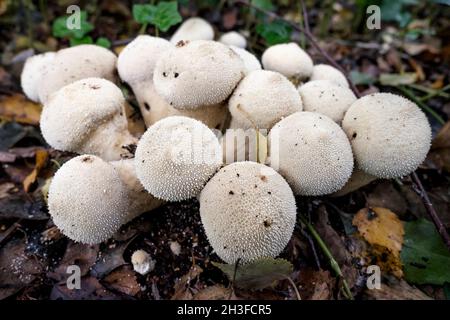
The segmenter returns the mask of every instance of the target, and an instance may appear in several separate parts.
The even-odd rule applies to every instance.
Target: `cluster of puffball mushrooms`
[[[295,196],[344,195],[376,179],[399,178],[412,172],[424,161],[430,146],[431,130],[425,114],[412,102],[400,96],[388,93],[374,93],[357,99],[343,74],[331,65],[314,64],[309,55],[295,43],[279,44],[267,48],[260,61],[246,49],[246,39],[237,32],[229,32],[214,42],[214,29],[202,18],[191,18],[184,22],[170,40],[146,35],[139,35],[121,51],[118,57],[109,50],[93,45],[82,45],[33,56],[26,61],[21,79],[24,92],[30,99],[44,104],[40,125],[45,140],[55,149],[80,154],[63,164],[53,177],[48,194],[48,209],[55,224],[68,238],[91,245],[107,240],[124,224],[145,212],[151,211],[167,201],[181,201],[195,197],[199,199],[201,222],[214,252],[227,263],[247,263],[263,257],[275,257],[285,248],[293,233],[297,212]],[[135,118],[133,109],[118,86],[119,80],[127,83],[136,97],[145,127]]]

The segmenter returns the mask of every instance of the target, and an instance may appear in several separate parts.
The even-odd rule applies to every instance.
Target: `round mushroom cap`
[[[53,221],[63,234],[75,241],[88,244],[96,244],[108,239],[116,232],[125,221],[127,214],[128,201],[125,187],[120,179],[119,175],[112,165],[95,156],[89,155],[83,155],[74,158],[65,163],[56,173],[51,182],[48,195],[48,208]]]
[[[271,129],[273,125],[283,118],[291,114],[302,110],[302,102],[297,90],[293,84],[285,77],[279,73],[265,70],[258,70],[250,73],[241,81],[231,97],[229,101],[229,109],[234,121],[240,125],[240,127],[245,129],[250,128]]]
[[[244,75],[245,69],[243,62],[236,53],[227,46],[217,42],[211,41],[197,40],[199,41],[183,42],[158,60],[154,75],[154,80],[156,91],[176,109],[194,109],[200,106],[218,104],[227,99]]]
[[[309,78],[313,69],[313,62],[309,55],[295,43],[291,42],[292,43],[279,44],[272,46],[266,49],[262,56],[262,62],[264,69],[276,71],[282,74],[291,80],[300,81]]]
[[[404,176],[414,171],[424,160],[429,150],[431,142],[431,129],[425,114],[418,108],[416,104],[400,96],[388,93],[375,93],[361,98],[351,105],[343,119],[342,126],[351,142],[356,162],[359,168],[367,173],[380,178],[394,178]]]
[[[353,169],[353,157],[350,143],[342,129],[331,119],[321,114],[309,112],[299,112],[286,117],[275,125],[269,133],[269,143],[270,165],[278,171],[289,183],[295,194],[311,196],[329,194],[342,188],[350,177]]]
[[[209,40],[214,40],[214,30],[210,23],[202,18],[197,17],[193,17],[184,21],[180,26],[175,32],[169,41],[173,44],[177,44],[180,41]]]
[[[99,46],[86,44],[63,49],[57,52],[52,62],[42,75],[42,79],[46,80],[39,83],[38,88],[39,99],[43,103],[47,102],[51,94],[55,92],[64,86],[81,79],[93,77],[103,78],[114,82],[116,77],[115,72],[117,57],[111,51]]]
[[[345,113],[352,103],[357,99],[353,92],[347,87],[341,86],[329,80],[316,80],[314,81],[310,81],[302,85],[298,90],[301,96],[304,110],[307,111],[316,112],[327,116],[337,123],[340,123],[344,117]]]
[[[235,46],[240,48],[244,48],[247,46],[247,42],[244,36],[239,33],[235,31],[231,31],[226,33],[225,33],[219,38],[219,42],[229,46]]]
[[[246,74],[256,70],[261,70],[262,68],[260,63],[256,56],[244,49],[231,45],[229,47],[242,59],[244,63],[245,73]]]
[[[349,85],[347,80],[345,76],[341,71],[334,67],[329,65],[323,64],[317,64],[319,65],[314,65],[310,79],[310,81],[321,80],[328,80],[334,82],[339,85],[346,87],[350,86]]]
[[[292,235],[296,220],[296,205],[294,196],[291,189],[283,177],[271,168],[255,162],[237,162],[222,168],[206,185],[200,195],[200,210],[201,220],[210,244],[219,257],[229,264],[235,264],[239,258],[241,263],[247,263],[265,257],[276,257],[286,246]]]
[[[44,74],[46,69],[50,66],[55,56],[55,52],[48,52],[29,57],[26,61],[23,68],[21,75],[21,86],[23,91],[27,97],[31,100],[35,102],[40,102],[38,92],[38,86],[42,79],[42,74]]]
[[[170,42],[162,38],[154,37],[147,35],[139,35],[122,50],[118,57],[117,63],[117,67],[120,78],[132,86],[139,83],[149,81],[153,82],[153,73],[158,59],[166,53],[166,52],[174,47]]]
[[[124,111],[125,100],[120,89],[110,81],[98,78],[88,78],[77,81],[62,88],[55,93],[44,107],[41,116],[40,125],[42,133],[45,139],[53,148],[64,151],[94,154],[100,156],[106,160],[119,160],[125,151],[122,146],[136,141],[128,131],[128,125]]]
[[[157,198],[169,201],[179,201],[191,198],[199,194],[204,185],[220,166],[222,157],[221,148],[218,140],[214,133],[200,121],[186,117],[178,116],[173,116],[160,120],[149,128],[138,143],[135,155],[135,163],[137,176],[147,191]]]

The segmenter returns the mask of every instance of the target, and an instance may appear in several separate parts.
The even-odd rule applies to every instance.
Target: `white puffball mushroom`
[[[45,71],[51,64],[56,54],[55,52],[47,52],[45,53],[39,54],[29,57],[26,61],[23,68],[21,75],[21,86],[23,91],[27,97],[31,100],[35,102],[40,102],[38,91],[38,86],[42,81],[42,76],[45,72]]]
[[[145,251],[143,250],[137,250],[132,254],[131,258],[131,262],[133,266],[133,270],[138,273],[142,275],[145,275],[154,270],[155,266],[155,261],[151,259],[150,255]]]
[[[255,55],[254,55],[248,51],[242,48],[237,47],[232,45],[228,46],[241,58],[244,63],[245,73],[246,74],[256,70],[260,70],[262,69],[261,64]]]
[[[172,253],[176,256],[178,256],[181,252],[181,245],[176,241],[171,241],[169,246]]]
[[[125,100],[120,89],[108,80],[96,78],[88,78],[77,81],[58,90],[45,105],[41,114],[40,127],[45,140],[55,149],[74,152],[81,154],[95,154],[106,160],[117,160],[131,155],[124,147],[138,142],[128,131],[128,125],[124,111]]]
[[[172,44],[176,44],[180,41],[208,40],[214,40],[214,30],[212,26],[209,22],[204,19],[197,17],[193,17],[184,21],[171,37],[170,41]]]
[[[114,234],[127,219],[127,209],[128,203],[126,189],[118,173],[112,165],[95,156],[89,155],[82,155],[74,158],[65,163],[56,173],[51,182],[48,195],[48,208],[53,221],[63,234],[75,241],[88,244],[96,244],[108,239]]]
[[[220,104],[228,98],[238,83],[244,75],[245,71],[244,63],[236,53],[228,47],[218,42],[201,40],[196,41],[178,43],[175,49],[171,50],[158,60],[154,74],[154,81],[157,92],[176,109],[194,109],[206,105]]]
[[[357,99],[355,95],[348,87],[344,87],[328,80],[313,80],[315,81],[310,81],[300,86],[298,90],[301,96],[304,110],[307,111],[316,112],[327,116],[339,124],[340,124],[346,112],[352,103],[356,101]]]
[[[65,86],[78,80],[92,77],[103,78],[114,82],[116,77],[115,73],[117,57],[114,53],[109,50],[96,45],[85,44],[63,49],[58,51],[52,60],[50,65],[46,68],[42,74],[41,79],[46,79],[38,84],[38,93],[40,102],[45,104],[53,93]]]
[[[296,83],[309,78],[313,69],[313,61],[309,55],[295,43],[291,42],[292,43],[278,44],[270,47],[265,50],[262,56],[262,62],[264,69],[268,70],[277,71]]]
[[[310,79],[310,81],[319,80],[328,80],[345,87],[349,87],[348,81],[347,80],[345,76],[341,71],[334,67],[330,65],[324,64],[317,64],[319,65],[314,65]]]
[[[135,155],[135,163],[137,176],[148,192],[158,198],[169,201],[180,201],[194,197],[199,194],[204,185],[220,166],[222,157],[221,148],[218,140],[214,133],[200,121],[188,117],[172,116],[159,121],[149,128],[138,143]]]
[[[293,193],[287,182],[275,171],[271,168],[255,162],[237,162],[222,168],[206,185],[199,196],[201,221],[210,244],[219,257],[229,264],[234,264],[239,258],[241,263],[247,263],[265,257],[276,257],[286,246],[292,235],[296,219],[296,205]]]
[[[414,171],[424,160],[429,150],[431,142],[431,128],[425,115],[416,104],[405,98],[394,94],[386,93],[375,93],[360,98],[349,108],[342,123],[343,128],[351,142],[356,162],[359,168],[365,172],[380,178],[396,178],[404,176]]]
[[[220,39],[219,37],[219,42],[229,46],[233,46],[241,48],[245,48],[247,46],[247,42],[244,36],[239,33],[235,31],[231,31],[221,35]]]
[[[309,112],[299,112],[286,117],[275,125],[269,133],[269,145],[270,165],[278,171],[290,184],[295,194],[312,196],[329,194],[342,188],[348,180],[353,170],[353,157],[350,143],[342,129],[331,119],[321,114]]]
[[[271,129],[273,125],[283,118],[291,114],[302,110],[302,102],[297,90],[293,84],[285,77],[279,73],[265,70],[258,70],[250,73],[241,81],[233,93],[229,101],[229,109],[235,123],[245,129],[250,128]]]
[[[331,196],[336,197],[338,197],[343,196],[356,190],[362,187],[367,185],[373,181],[377,180],[378,179],[374,176],[370,175],[359,169],[355,169],[354,171],[347,182],[344,186],[343,188],[336,192]]]

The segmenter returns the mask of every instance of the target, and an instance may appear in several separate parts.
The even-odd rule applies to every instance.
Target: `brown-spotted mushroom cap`
[[[198,40],[199,41],[183,42],[178,44],[176,48],[170,51],[158,60],[154,75],[154,81],[157,92],[176,109],[194,109],[201,106],[219,104],[227,99],[244,75],[245,70],[243,61],[236,53],[227,46],[220,43],[212,41]]]
[[[228,46],[243,60],[245,69],[245,74],[247,74],[253,71],[262,69],[261,64],[255,55],[254,55],[248,51],[242,48],[237,47],[232,45]]]
[[[264,70],[258,70],[250,73],[241,81],[231,97],[229,101],[229,109],[234,121],[238,123],[242,129],[252,128],[271,129],[273,125],[285,117],[291,114],[302,110],[302,102],[297,90],[293,84],[285,77],[281,74],[276,72]]]
[[[239,33],[235,31],[231,31],[226,33],[225,33],[219,38],[219,42],[229,46],[233,46],[241,48],[245,48],[247,46],[247,42],[244,36]]]
[[[80,45],[60,50],[56,54],[52,62],[42,75],[42,79],[46,81],[41,81],[38,87],[38,92],[40,101],[45,104],[48,100],[51,94],[55,92],[64,86],[81,79],[93,77],[104,78],[111,81],[115,81],[115,71],[117,58],[111,51],[99,46],[86,44],[87,45]]]
[[[265,257],[276,257],[286,246],[292,235],[296,219],[296,205],[293,193],[287,182],[275,171],[271,168],[255,162],[237,162],[222,168],[206,185],[200,195],[200,216],[209,242],[219,257],[229,264],[233,264],[238,261],[245,263]]]
[[[74,158],[65,163],[56,173],[51,182],[48,195],[48,208],[53,221],[63,234],[75,241],[88,244],[96,244],[108,239],[115,233],[126,220],[128,202],[126,189],[117,172],[112,165],[95,156],[89,155],[83,155]]]
[[[92,154],[100,156],[105,160],[118,160],[130,154],[123,146],[136,144],[136,139],[129,133],[127,121],[124,112],[124,106],[125,100],[120,89],[108,80],[96,78],[89,78],[74,82],[58,90],[45,105],[41,114],[40,127],[45,140],[55,149],[83,154]]]
[[[367,173],[380,178],[394,178],[404,176],[414,171],[424,160],[429,150],[431,141],[431,129],[425,114],[412,102],[400,96],[388,93],[375,93],[361,98],[351,105],[346,114],[342,123],[343,128],[351,142],[356,162],[359,168]]]
[[[307,111],[316,112],[327,116],[337,123],[341,123],[345,113],[352,103],[357,99],[353,92],[347,87],[341,86],[328,80],[313,80],[315,81],[310,81],[302,85],[298,90],[301,96],[304,110]]]
[[[173,116],[161,120],[150,127],[142,137],[138,144],[135,155],[135,163],[137,176],[147,191],[157,198],[169,201],[179,201],[191,198],[199,194],[204,185],[220,166],[222,157],[220,145],[217,138],[212,131],[201,122],[192,118],[177,116]]]
[[[295,43],[287,43],[285,44],[277,44],[266,49],[262,56],[262,62],[264,69],[276,71],[284,75],[292,81],[297,82],[309,78],[313,69],[313,62],[309,55]]]
[[[184,21],[180,26],[175,32],[169,41],[173,44],[176,44],[181,41],[207,40],[214,40],[214,30],[210,23],[202,18],[197,17],[193,17]]]
[[[275,125],[269,133],[269,145],[270,165],[278,171],[290,184],[295,194],[312,196],[329,194],[342,188],[350,177],[353,169],[353,157],[350,143],[342,129],[331,119],[321,114],[309,112],[299,112],[286,117]]]
[[[38,86],[42,80],[42,74],[44,74],[46,69],[50,66],[55,56],[55,52],[49,52],[45,53],[39,54],[29,57],[25,63],[21,75],[21,86],[23,91],[27,97],[31,100],[35,102],[40,102],[38,92]]]
[[[339,70],[332,66],[324,64],[317,64],[319,65],[314,65],[310,79],[310,81],[319,80],[328,80],[334,82],[339,85],[346,87],[350,86],[349,85],[347,80],[344,74]]]

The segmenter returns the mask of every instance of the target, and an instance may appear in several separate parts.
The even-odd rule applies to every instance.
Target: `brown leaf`
[[[66,282],[60,283],[55,285],[52,290],[50,295],[50,299],[55,300],[117,300],[121,298],[121,297],[109,291],[104,287],[100,283],[96,278],[92,277],[82,277],[80,285],[82,289],[68,289]]]
[[[191,291],[191,282],[195,281],[203,271],[203,269],[196,265],[193,265],[187,274],[181,277],[175,285],[174,288],[175,291],[170,300],[190,300],[194,297]]]
[[[23,186],[26,193],[27,192],[29,191],[31,185],[35,182],[40,171],[45,165],[47,161],[48,157],[48,152],[44,149],[39,149],[36,151],[35,160],[35,165],[33,171],[27,176],[23,182]]]
[[[404,215],[407,210],[407,205],[405,200],[402,195],[398,192],[390,181],[383,181],[378,183],[372,192],[368,195],[367,199],[367,203],[369,207],[383,207],[389,209],[394,212],[400,215]]]
[[[428,156],[428,160],[430,160],[438,169],[443,170],[450,172],[450,120],[442,127],[434,139],[432,143],[431,151]]]
[[[299,279],[300,285],[299,289],[303,300],[328,300],[333,298],[333,289],[335,285],[335,281],[331,275],[329,271],[321,270],[314,270],[310,268],[304,268],[300,270]]]
[[[14,94],[14,95],[5,97],[0,100],[0,119],[8,121],[15,121],[24,124],[38,125],[39,123],[42,107],[41,105],[28,100],[24,96],[20,94]]]
[[[7,183],[0,184],[0,199],[6,198],[6,197],[10,196],[10,195],[16,188],[14,184],[9,182],[5,182]]]
[[[131,296],[137,295],[141,290],[136,278],[136,275],[129,265],[125,265],[116,269],[105,277],[102,282],[104,283],[107,288],[115,290]]]
[[[431,300],[431,298],[424,293],[418,289],[414,287],[409,285],[406,281],[402,279],[390,278],[387,284],[383,283],[381,285],[381,289],[366,289],[364,293],[365,297],[370,300],[374,299],[377,300]]]
[[[124,252],[133,238],[126,243],[116,244],[111,247],[106,248],[108,249],[102,251],[98,259],[95,264],[92,268],[91,274],[99,278],[102,278],[113,270],[125,264],[126,263],[123,257]]]
[[[223,285],[217,284],[212,286],[206,287],[198,292],[193,296],[193,300],[228,300],[230,297],[230,293],[231,289],[227,288],[226,289]]]

